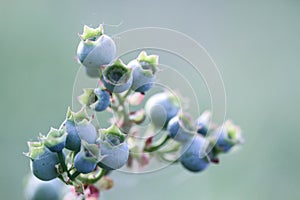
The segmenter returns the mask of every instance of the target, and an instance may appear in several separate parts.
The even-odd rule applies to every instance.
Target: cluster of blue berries
[[[144,108],[138,108],[134,111],[129,111],[128,106],[142,105],[146,92],[152,88],[155,83],[158,66],[158,55],[148,55],[144,50],[133,60],[126,65],[120,58],[116,58],[116,46],[112,38],[105,34],[101,25],[97,28],[84,27],[84,32],[80,36],[81,40],[78,46],[77,55],[79,63],[85,68],[86,73],[90,78],[99,78],[99,86],[95,88],[85,88],[82,95],[77,98],[83,107],[77,113],[68,108],[65,120],[59,128],[53,128],[45,135],[40,134],[38,141],[28,142],[29,150],[25,155],[30,158],[30,164],[33,175],[42,181],[52,181],[58,179],[72,188],[70,193],[66,195],[64,199],[99,199],[100,190],[110,189],[113,184],[112,180],[108,177],[109,173],[124,166],[132,167],[134,161],[140,166],[146,166],[156,154],[163,158],[165,154],[160,149],[171,146],[171,153],[180,153],[180,157],[168,161],[174,163],[179,162],[188,170],[194,172],[204,171],[210,163],[217,163],[219,154],[225,153],[243,141],[239,127],[228,121],[216,128],[211,121],[211,113],[205,110],[195,122],[187,113],[182,112],[179,99],[174,95],[167,92],[158,93],[150,97],[145,104]],[[146,118],[150,119],[152,130],[159,130],[164,135],[160,141],[153,141],[153,136],[149,136],[143,144],[139,145],[135,138],[140,131],[136,125],[143,123]],[[111,121],[111,126],[105,129],[100,129],[93,124],[93,115],[88,113],[104,111],[112,112],[115,117]],[[175,145],[170,145],[171,140]]]
[[[226,121],[224,124],[218,127],[211,122],[211,112],[207,111],[204,112],[194,121],[190,115],[181,111],[180,108],[180,104],[178,100],[176,101],[175,96],[167,93],[159,93],[149,98],[146,105],[146,112],[151,118],[154,125],[166,131],[166,137],[157,147],[147,147],[146,145],[144,150],[149,152],[156,151],[158,146],[160,148],[167,144],[168,140],[173,140],[179,143],[180,148],[180,157],[175,161],[179,161],[187,170],[194,172],[199,172],[205,170],[210,163],[219,163],[219,154],[229,152],[230,149],[243,143],[243,140],[240,128],[234,124],[231,120]],[[162,109],[166,112],[157,112]]]

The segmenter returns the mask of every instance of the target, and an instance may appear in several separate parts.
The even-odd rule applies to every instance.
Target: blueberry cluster
[[[78,62],[85,68],[86,73],[90,78],[99,78],[99,86],[95,88],[83,88],[83,94],[77,98],[82,107],[79,111],[75,112],[68,108],[65,119],[59,128],[53,128],[45,135],[40,134],[38,141],[28,142],[29,152],[25,154],[30,160],[31,171],[34,176],[42,181],[51,181],[57,178],[72,188],[64,199],[98,199],[100,190],[110,189],[114,183],[108,176],[112,171],[126,166],[133,169],[137,164],[140,168],[148,165],[151,160],[157,157],[172,163],[180,162],[185,169],[194,172],[204,171],[210,163],[217,163],[219,154],[228,152],[243,141],[239,127],[228,121],[218,127],[211,122],[211,114],[208,110],[203,113],[194,121],[190,115],[182,111],[180,99],[174,94],[163,92],[152,95],[143,105],[145,96],[155,83],[158,70],[158,55],[149,55],[143,50],[136,58],[126,64],[121,59],[116,57],[116,46],[112,38],[105,34],[101,24],[98,28],[84,27],[84,32],[80,36],[81,41],[78,46],[77,53]],[[112,125],[107,128],[99,128],[94,125],[92,112],[112,112],[114,117],[110,120]],[[141,143],[135,138],[146,135],[153,130],[160,131],[163,136],[157,141],[150,135],[147,140]],[[150,119],[149,131],[142,132],[138,125],[143,123],[146,119]],[[128,106],[134,107],[135,111],[129,111]],[[171,155],[175,155],[174,159],[166,159]]]
[[[158,150],[158,148],[163,148],[170,139],[179,143],[180,155],[175,161],[179,162],[188,170],[194,172],[199,172],[205,170],[210,163],[219,163],[219,154],[229,152],[234,147],[243,143],[243,140],[240,128],[234,124],[231,120],[226,121],[224,124],[218,127],[211,121],[211,112],[207,111],[204,112],[194,121],[190,115],[181,111],[180,108],[180,104],[178,100],[176,101],[175,96],[167,93],[159,93],[149,98],[146,105],[146,111],[151,118],[153,126],[160,127],[164,131],[166,131],[166,137],[162,142],[155,146],[149,146],[149,140],[147,141],[144,150],[150,152]],[[163,110],[163,112],[159,112],[159,110]],[[178,149],[176,145],[175,150]]]

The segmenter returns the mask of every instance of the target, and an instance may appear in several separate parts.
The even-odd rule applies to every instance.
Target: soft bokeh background
[[[204,46],[218,65],[226,87],[227,97],[227,116],[234,119],[243,129],[246,143],[240,151],[222,156],[220,165],[210,167],[206,172],[194,175],[183,170],[181,166],[174,166],[152,174],[142,175],[115,174],[116,188],[104,194],[105,199],[196,199],[265,199],[299,199],[300,161],[299,145],[300,137],[299,131],[300,91],[299,87],[300,59],[300,2],[296,0],[276,1],[226,1],[221,2],[197,1],[183,1],[179,4],[172,1],[76,1],[21,1],[11,0],[0,3],[0,48],[1,68],[0,79],[1,101],[1,132],[0,136],[1,158],[0,187],[1,199],[22,199],[22,178],[29,170],[29,162],[21,153],[27,151],[26,140],[35,138],[39,132],[46,133],[50,126],[58,126],[64,118],[67,106],[71,104],[73,82],[79,66],[73,59],[78,41],[77,33],[82,31],[83,24],[96,26],[101,22],[108,24],[117,24],[124,22],[118,27],[107,27],[107,32],[113,34],[132,28],[148,26],[156,26],[174,29],[186,33]]]

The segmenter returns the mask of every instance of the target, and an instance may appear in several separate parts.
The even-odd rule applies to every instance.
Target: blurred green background
[[[174,29],[189,35],[205,47],[219,67],[225,84],[227,96],[227,115],[242,127],[246,143],[240,150],[229,155],[222,156],[220,166],[213,166],[203,173],[193,174],[184,171],[181,166],[173,166],[155,173],[140,175],[132,175],[120,173],[115,173],[116,188],[103,194],[104,199],[174,199],[229,199],[234,200],[273,199],[287,199],[291,200],[300,198],[300,170],[299,131],[300,91],[299,87],[300,59],[300,1],[295,0],[277,1],[184,1],[180,3],[172,1],[60,1],[21,1],[12,0],[0,2],[0,47],[1,69],[0,77],[1,99],[1,135],[0,146],[1,164],[0,183],[1,199],[22,199],[22,178],[29,170],[29,162],[21,153],[27,150],[26,140],[35,138],[39,132],[46,133],[50,126],[58,127],[65,116],[67,106],[71,105],[73,84],[79,65],[73,60],[79,40],[77,35],[85,24],[96,26],[103,21],[107,24],[123,24],[118,27],[107,26],[107,33],[113,34],[133,28],[149,26],[155,26]]]

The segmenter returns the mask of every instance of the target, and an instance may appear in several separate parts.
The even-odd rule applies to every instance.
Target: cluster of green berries
[[[170,147],[169,153],[180,154],[178,158],[167,161],[173,163],[179,162],[188,170],[194,172],[204,171],[209,164],[218,162],[219,153],[225,153],[243,141],[240,129],[229,120],[217,128],[211,121],[211,113],[207,111],[201,114],[194,122],[189,115],[183,112],[180,106],[180,101],[176,96],[166,92],[157,93],[149,98],[146,102],[144,108],[139,108],[142,104],[147,91],[151,89],[155,83],[158,69],[158,55],[148,55],[144,50],[133,60],[126,64],[120,59],[116,57],[116,46],[112,38],[104,34],[103,28],[101,24],[97,29],[84,26],[84,32],[80,36],[81,40],[78,46],[77,55],[79,63],[85,68],[86,73],[90,78],[99,78],[99,86],[95,88],[85,88],[83,94],[77,98],[82,106],[81,110],[74,112],[69,108],[62,124],[59,128],[53,128],[45,135],[40,134],[38,141],[28,142],[29,150],[26,154],[30,159],[30,164],[33,175],[42,181],[52,181],[58,179],[72,188],[70,193],[66,194],[64,199],[98,199],[101,191],[112,187],[113,183],[108,174],[114,170],[119,169],[125,166],[132,167],[134,162],[141,166],[147,165],[155,154],[164,159],[165,153],[161,149]],[[149,136],[140,146],[135,137],[142,134],[137,125],[142,123],[148,118],[151,122],[152,130],[159,130],[164,136],[158,141],[154,141],[153,136]],[[88,113],[105,111],[113,113],[115,117],[111,121],[111,126],[105,129],[95,126],[93,122],[93,115]],[[140,106],[134,111],[129,111],[128,106]],[[31,200],[39,198],[30,197]],[[171,145],[172,141],[177,145]]]

